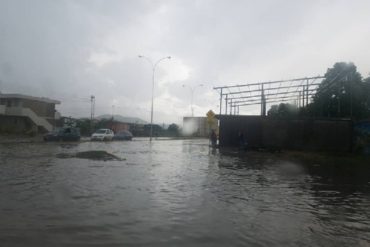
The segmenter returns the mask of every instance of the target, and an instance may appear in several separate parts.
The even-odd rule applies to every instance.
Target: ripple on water
[[[174,246],[320,246],[365,246],[370,243],[370,196],[370,179],[354,180],[345,179],[342,174],[330,174],[326,168],[316,164],[313,168],[300,163],[283,160],[279,155],[249,152],[245,157],[236,152],[209,152],[207,140],[190,140],[182,141],[160,140],[149,144],[143,141],[104,143],[84,143],[66,146],[39,144],[33,147],[26,144],[0,147],[0,193],[1,197],[0,212],[0,241],[7,246],[99,245]],[[104,162],[73,159],[55,160],[55,154],[63,152],[75,153],[89,150],[103,150],[125,158],[125,162]],[[361,174],[370,174],[368,169]]]

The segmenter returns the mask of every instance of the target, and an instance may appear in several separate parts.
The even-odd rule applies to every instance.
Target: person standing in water
[[[239,147],[240,150],[246,150],[247,142],[245,140],[244,133],[240,131],[239,131],[238,135]]]
[[[210,136],[210,140],[212,148],[215,148],[217,145],[217,135],[215,131],[216,130],[212,130]]]

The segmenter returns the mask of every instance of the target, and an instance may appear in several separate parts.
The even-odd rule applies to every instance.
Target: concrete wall
[[[22,109],[27,108],[34,112],[37,116],[42,118],[46,120],[50,125],[55,126],[56,121],[55,120],[55,114],[56,112],[54,103],[49,103],[30,99],[16,98],[2,98],[0,101],[0,114],[17,115],[22,116]],[[4,113],[3,112],[2,108],[6,109]]]
[[[24,107],[29,108],[35,112],[38,116],[46,118],[50,118],[54,119],[55,115],[55,104],[53,104],[37,101],[25,99],[22,99],[23,108]]]
[[[285,149],[302,150],[331,151],[340,151],[347,152],[351,150],[352,146],[352,122],[348,120],[329,120],[297,119],[291,120],[275,119],[267,117],[255,116],[241,116],[219,115],[220,123],[220,146],[239,146],[238,135],[239,131],[243,133],[247,142],[250,147],[277,147]]]
[[[38,116],[46,118],[50,118],[54,119],[55,115],[55,104],[38,101],[29,99],[13,98],[3,98],[5,99],[0,99],[0,105],[5,105],[9,107],[21,107],[28,108],[35,112]]]
[[[24,134],[31,133],[36,133],[38,132],[38,128],[29,118],[25,117],[12,116],[0,115],[0,133]]]

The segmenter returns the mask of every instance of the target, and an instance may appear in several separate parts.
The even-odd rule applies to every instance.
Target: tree
[[[169,125],[168,129],[167,129],[170,136],[179,136],[179,126],[177,124],[173,123]]]
[[[325,78],[322,82],[313,98],[313,102],[310,108],[309,112],[315,116],[328,117],[351,117],[360,118],[364,117],[369,113],[365,104],[366,100],[366,92],[364,89],[365,84],[362,80],[361,74],[357,70],[356,66],[352,63],[338,62],[333,67],[328,69],[325,75]]]
[[[80,132],[82,136],[89,136],[91,133],[92,132],[91,127],[91,120],[86,118],[82,118],[84,119],[77,119],[76,122],[76,127],[79,128]]]
[[[267,114],[268,116],[272,116],[275,117],[279,115],[279,105],[272,105],[268,111]]]
[[[158,124],[154,124],[153,123],[152,128],[153,137],[156,137],[163,136],[164,132],[163,128],[159,125]],[[151,126],[150,124],[145,124],[144,127],[144,136],[150,136],[150,132]]]
[[[298,114],[298,109],[295,105],[287,103],[282,103],[278,105],[272,105],[269,111],[268,112],[268,116],[274,117],[289,118],[296,117]]]
[[[367,113],[367,117],[370,117],[370,77],[367,78],[363,80],[364,85],[364,89],[363,91],[365,95],[365,106]]]

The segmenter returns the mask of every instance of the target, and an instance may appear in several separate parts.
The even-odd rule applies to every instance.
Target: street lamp
[[[115,105],[112,105],[112,121],[114,117],[114,109]]]
[[[186,87],[186,86],[190,88],[191,92],[191,105],[190,105],[191,107],[192,117],[194,117],[194,109],[193,104],[194,92],[197,87],[203,87],[203,84],[199,84],[193,87],[192,86],[188,86],[184,84],[181,86],[185,87]]]
[[[152,67],[152,93],[151,110],[151,117],[150,134],[150,141],[152,141],[153,122],[153,113],[154,95],[154,80],[155,70],[158,64],[162,61],[166,59],[171,59],[171,56],[164,57],[158,60],[154,63],[153,63],[151,59],[145,56],[140,55],[137,57],[144,59],[150,63]]]

